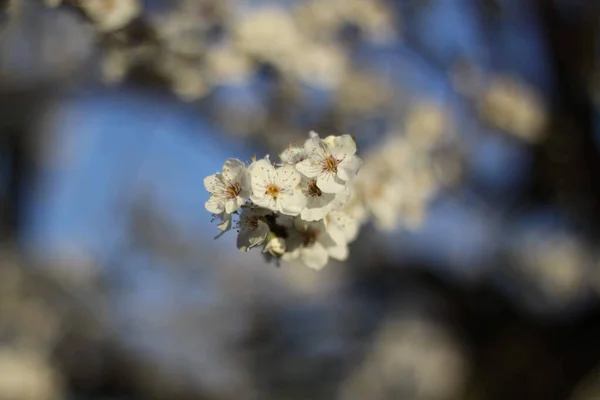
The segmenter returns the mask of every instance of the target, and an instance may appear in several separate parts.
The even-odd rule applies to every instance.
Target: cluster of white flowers
[[[390,137],[366,156],[364,166],[361,170],[361,174],[353,182],[353,198],[346,208],[348,213],[362,224],[372,219],[376,227],[384,231],[390,231],[400,227],[411,230],[419,228],[426,217],[426,211],[430,201],[437,192],[441,185],[440,178],[436,173],[431,155],[426,149],[415,144],[410,136],[395,135]]]
[[[392,43],[397,35],[397,22],[391,17],[392,13],[384,1],[340,0],[308,0],[291,7],[285,7],[269,4],[257,5],[250,1],[216,0],[174,0],[160,10],[144,9],[142,0],[43,0],[47,5],[53,7],[70,4],[80,8],[101,35],[107,36],[103,42],[104,52],[100,63],[102,76],[106,83],[117,83],[127,77],[129,71],[140,65],[155,71],[165,79],[172,91],[185,101],[193,101],[205,98],[219,85],[236,85],[249,81],[264,63],[273,67],[290,82],[336,91],[340,90],[342,81],[353,72],[351,54],[340,39],[340,34],[348,25],[358,27],[365,42],[381,45]],[[143,22],[150,33],[151,40],[140,41],[129,36],[139,34],[127,29],[138,19]]]
[[[126,26],[142,13],[142,4],[140,0],[81,0],[71,2],[80,7],[87,17],[92,21],[99,31],[110,32],[118,30]],[[64,1],[62,0],[43,0],[50,7],[59,7]]]
[[[204,206],[220,220],[219,229],[224,233],[235,225],[238,232],[237,247],[244,252],[260,246],[267,257],[282,261],[301,260],[306,266],[318,270],[326,265],[329,258],[344,260],[348,257],[348,244],[355,239],[358,231],[356,221],[342,209],[352,197],[351,185],[363,162],[356,154],[356,145],[351,135],[329,136],[323,139],[312,131],[303,146],[290,147],[280,154],[280,163],[273,163],[268,156],[262,159],[254,159],[249,165],[237,159],[227,159],[221,172],[205,177],[204,184],[211,196]],[[231,217],[235,215],[238,219],[234,224]]]

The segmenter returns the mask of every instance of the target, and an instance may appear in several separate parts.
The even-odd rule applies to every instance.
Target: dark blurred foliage
[[[462,0],[454,3],[437,0],[351,2],[182,0],[177,2],[146,0],[114,17],[120,0],[37,1],[3,0],[0,39],[0,399],[465,399],[592,400],[600,397],[599,216],[600,2],[593,0]],[[414,158],[429,157],[441,189],[432,200],[426,195],[399,212],[391,232],[378,221],[364,226],[347,263],[333,263],[317,274],[297,264],[277,268],[257,255],[237,254],[232,242],[214,242],[201,181],[231,156],[249,159],[255,152],[274,154],[312,129],[325,133],[352,133],[367,156],[399,130],[416,143],[442,142],[433,151],[414,150]],[[428,130],[437,131],[437,107],[412,120],[417,108],[431,99],[452,117],[442,122],[447,141],[426,138]],[[240,16],[275,4],[294,14],[293,27],[276,10],[249,22]]]

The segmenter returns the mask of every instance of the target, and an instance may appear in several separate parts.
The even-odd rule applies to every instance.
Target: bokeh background
[[[600,211],[600,2],[588,0],[2,0],[0,28],[0,400],[74,399],[339,400],[381,399],[434,400],[600,399],[600,254],[598,250]],[[219,170],[227,157],[249,160],[254,154],[275,156],[290,143],[300,143],[311,129],[324,135],[353,134],[365,163],[394,156],[398,171],[387,184],[399,188],[374,202],[371,222],[363,226],[346,262],[332,262],[320,273],[290,262],[279,267],[265,262],[260,252],[238,252],[234,232],[214,241],[218,231],[205,207],[204,177]],[[401,142],[403,156],[385,151]]]

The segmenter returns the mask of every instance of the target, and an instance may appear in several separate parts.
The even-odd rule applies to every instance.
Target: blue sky
[[[65,100],[57,114],[52,133],[58,140],[59,165],[43,174],[30,209],[30,222],[23,239],[25,244],[37,252],[51,252],[55,249],[79,247],[100,256],[123,240],[125,215],[123,207],[141,192],[150,192],[153,198],[180,229],[212,239],[218,230],[210,221],[210,215],[203,207],[208,196],[203,186],[203,177],[219,170],[226,157],[248,159],[251,154],[232,138],[220,134],[185,109],[156,97],[147,98],[138,94],[120,91],[88,96],[84,95]]]

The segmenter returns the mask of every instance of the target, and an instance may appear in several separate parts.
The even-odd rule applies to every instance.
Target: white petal
[[[225,209],[224,203],[218,198],[214,196],[211,196],[207,202],[206,201],[205,206],[206,210],[214,214],[218,214],[222,213]]]
[[[358,221],[341,211],[332,211],[327,217],[325,222],[326,224],[327,231],[337,244],[344,244],[352,242],[356,237],[358,233],[359,227]]]
[[[345,189],[335,194],[334,203],[335,203],[332,207],[333,211],[339,209],[347,204],[350,200],[352,196],[352,190],[350,186],[346,186]]]
[[[319,138],[318,134],[312,132],[309,138],[305,141],[304,148],[305,153],[306,157],[320,159],[324,158],[326,156],[325,151],[326,147],[324,142]]]
[[[355,177],[358,171],[362,164],[362,160],[356,156],[352,156],[350,157],[346,157],[338,166],[338,177],[343,180],[346,181],[350,180]]]
[[[231,227],[232,215],[227,213],[223,213],[219,215],[220,220],[222,221],[218,224],[218,228],[222,231],[227,231],[231,229]]]
[[[304,147],[290,147],[285,150],[279,155],[280,160],[284,163],[294,165],[301,161],[305,159]]]
[[[327,264],[328,258],[328,254],[324,247],[318,242],[313,245],[309,247],[301,249],[301,259],[304,264],[311,269],[320,270]]]
[[[301,181],[301,176],[299,172],[293,166],[289,165],[285,165],[275,170],[275,174],[274,183],[280,187],[284,190],[293,190],[300,185]]]
[[[317,185],[321,190],[322,192],[327,193],[337,193],[344,190],[345,186],[344,182],[337,179],[336,176],[330,173],[325,174],[320,174],[317,178]]]
[[[291,195],[286,195],[282,198],[280,210],[282,214],[294,216],[299,214],[306,205],[306,198],[300,189],[294,189]]]
[[[329,137],[324,141],[330,146],[332,156],[339,159],[343,159],[355,155],[356,151],[356,144],[353,138],[349,135],[345,134],[340,136]]]
[[[328,248],[327,250],[330,257],[337,260],[342,261],[346,260],[348,257],[348,246],[344,244],[345,245],[336,245],[338,246]]]
[[[304,208],[301,212],[301,218],[308,221],[318,221],[323,219],[327,214],[329,212],[328,207],[321,207],[317,208]]]
[[[222,190],[223,186],[222,183],[218,177],[219,174],[214,174],[208,176],[204,178],[204,185],[206,189],[209,193],[213,194],[221,188]]]
[[[237,246],[241,251],[247,251],[263,243],[265,239],[269,232],[269,226],[260,220],[258,226],[255,230],[245,229],[241,229],[238,235],[237,240]]]
[[[317,221],[322,219],[338,204],[334,202],[337,196],[333,194],[322,193],[322,195],[318,197],[307,197],[306,207],[301,211],[301,218],[308,221]]]
[[[301,253],[301,249],[299,248],[297,248],[292,251],[286,251],[281,257],[282,260],[286,262],[292,261],[298,259]]]
[[[234,158],[229,158],[231,159],[227,159],[223,167],[223,171],[222,173],[225,178],[229,181],[238,181],[237,177],[242,173],[245,172],[246,168],[245,164],[239,160]]]
[[[250,196],[250,200],[255,204],[258,206],[263,207],[272,211],[280,211],[279,208],[278,203],[274,202],[272,198],[268,196],[265,196],[264,193],[258,192],[259,194],[257,195],[253,194]]]
[[[307,177],[312,178],[316,177],[318,175],[322,172],[322,167],[320,163],[316,161],[312,158],[308,158],[296,164],[296,169],[301,173]]]
[[[338,245],[345,244],[347,243],[346,236],[343,230],[337,225],[332,223],[328,223],[327,226],[327,232]],[[327,219],[329,220],[329,216]]]
[[[326,230],[322,220],[321,222],[320,220],[320,230],[321,228],[320,235],[319,233],[317,240],[319,244],[320,242],[322,246],[327,249],[329,248],[336,247],[338,244]]]
[[[265,181],[263,180],[271,181],[275,171],[274,167],[268,159],[262,159],[253,163],[250,170],[251,176],[252,186],[254,190],[255,181],[256,179]]]
[[[219,230],[222,231],[213,239],[217,239],[219,238],[225,233],[231,229],[232,223],[232,215],[227,213],[222,213],[217,217],[221,219],[221,221],[218,225]]]
[[[236,199],[227,200],[225,203],[225,211],[230,214],[231,214],[237,210],[238,210],[241,205],[241,204],[238,200],[238,198],[234,198]]]

